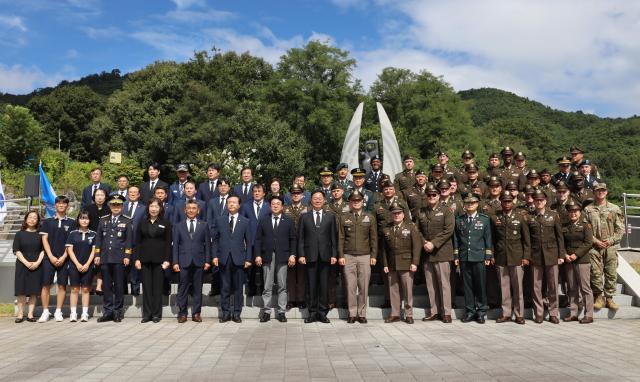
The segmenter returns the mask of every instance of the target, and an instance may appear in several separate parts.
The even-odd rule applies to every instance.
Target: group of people
[[[252,168],[241,169],[242,182],[232,187],[215,162],[207,167],[207,180],[196,186],[185,163],[176,167],[177,181],[170,185],[160,179],[160,167],[156,162],[148,166],[148,180],[137,186],[130,186],[126,175],[119,176],[115,189],[102,182],[102,172],[98,167],[91,171],[92,184],[84,188],[81,209],[75,220],[67,216],[69,201],[64,195],[55,200],[55,216],[41,221],[37,211],[28,212],[14,242],[16,261],[15,293],[18,298],[18,323],[24,320],[24,304],[29,296],[27,320],[32,322],[37,294],[41,297],[43,312],[37,322],[50,320],[49,304],[51,285],[57,283],[55,321],[64,321],[62,309],[68,284],[71,288],[69,321],[89,321],[89,298],[96,274],[104,303],[98,322],[121,321],[124,314],[123,297],[131,283],[131,294],[138,294],[142,283],[143,323],[162,319],[162,300],[176,274],[178,279],[178,323],[188,321],[188,296],[192,296],[191,321],[201,322],[202,289],[206,274],[212,277],[211,295],[220,294],[220,322],[241,322],[245,285],[248,296],[262,296],[261,323],[274,318],[283,323],[290,308],[309,309],[305,322],[330,322],[326,314],[342,300],[348,311],[347,323],[367,323],[368,289],[371,282],[384,284],[385,306],[391,310],[385,321],[413,323],[413,284],[424,276],[429,301],[424,321],[440,320],[450,324],[457,290],[463,290],[465,312],[461,321],[485,323],[488,307],[502,307],[497,321],[524,324],[525,300],[531,297],[535,323],[542,323],[547,309],[550,323],[559,324],[559,284],[568,297],[570,313],[561,320],[592,323],[594,309],[619,309],[614,300],[617,272],[617,246],[624,234],[621,209],[607,201],[608,190],[595,165],[583,157],[584,151],[575,146],[570,149],[571,158],[557,158],[558,171],[528,169],[525,155],[508,147],[490,155],[487,167],[481,170],[470,150],[462,154],[464,168],[452,168],[447,152],[439,152],[428,173],[416,169],[411,155],[403,157],[404,171],[393,176],[382,173],[382,159],[377,156],[371,158],[369,172],[340,163],[335,170],[324,166],[318,173],[320,186],[311,191],[305,190],[306,177],[299,173],[286,194],[281,179],[271,178],[267,184],[254,183]],[[82,312],[78,317],[77,302],[81,294]]]

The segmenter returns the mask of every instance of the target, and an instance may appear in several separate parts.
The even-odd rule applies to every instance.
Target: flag
[[[46,217],[51,217],[55,215],[55,204],[56,194],[40,162],[39,166],[39,170],[41,201],[45,204],[46,212]]]
[[[1,175],[0,178],[0,224],[3,224],[4,220],[6,216],[7,207],[7,203],[4,201],[6,200],[1,179]]]

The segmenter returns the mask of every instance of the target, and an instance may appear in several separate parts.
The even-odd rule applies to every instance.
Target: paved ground
[[[296,319],[284,324],[276,322],[261,324],[255,320],[246,320],[241,324],[220,324],[210,319],[200,324],[190,322],[179,325],[171,318],[158,323],[139,324],[138,320],[126,319],[121,323],[50,323],[42,324],[30,323],[14,324],[11,318],[0,318],[0,380],[85,380],[98,379],[140,381],[155,380],[293,381],[411,381],[415,380],[476,381],[560,380],[565,381],[640,381],[640,320],[600,320],[589,326],[576,324],[536,325],[529,321],[526,325],[488,323],[484,325],[455,323],[447,325],[438,322],[407,324],[401,323],[385,324],[380,321],[364,325],[335,320],[330,324],[305,324]]]

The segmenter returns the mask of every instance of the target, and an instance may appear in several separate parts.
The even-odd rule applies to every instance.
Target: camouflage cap
[[[606,190],[608,189],[606,183],[598,183],[592,187],[594,191],[601,190]]]

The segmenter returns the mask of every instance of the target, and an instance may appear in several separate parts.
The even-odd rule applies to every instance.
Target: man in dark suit
[[[270,214],[270,207],[268,203],[265,202],[265,190],[263,184],[255,184],[252,189],[253,199],[244,203],[243,203],[239,213],[249,220],[250,230],[250,243],[253,247],[259,219]],[[248,289],[247,296],[253,296],[258,295],[262,293],[263,284],[262,279],[262,271],[257,267],[252,267],[248,269],[248,280],[247,278]]]
[[[220,165],[215,163],[208,164],[207,173],[207,180],[203,182],[198,186],[197,197],[206,203],[208,203],[210,199],[219,195],[218,187],[218,180],[220,172]]]
[[[184,199],[184,187],[186,183],[189,178],[189,169],[187,165],[182,163],[177,165],[176,171],[177,179],[174,183],[170,185],[169,190],[169,195],[168,200],[170,204],[175,205],[176,202]]]
[[[228,211],[226,205],[226,201],[229,196],[230,187],[229,180],[223,177],[218,179],[217,185],[218,187],[218,195],[211,198],[207,204],[207,221],[211,232],[213,232],[218,217],[223,215],[228,216]],[[214,296],[220,294],[220,276],[218,267],[213,267],[212,271],[211,288],[208,296]]]
[[[174,200],[174,207],[175,205],[173,220],[172,224],[176,225],[182,222],[186,219],[185,210],[186,203],[190,200],[194,200],[197,204],[199,209],[198,219],[201,220],[206,221],[207,218],[206,213],[206,205],[204,201],[196,199],[196,186],[194,181],[188,180],[184,185],[183,199],[178,200]]]
[[[173,231],[173,270],[181,275],[178,290],[178,322],[183,323],[187,321],[187,308],[189,285],[192,285],[193,296],[192,318],[193,322],[202,322],[201,316],[202,286],[203,271],[209,269],[211,265],[211,246],[210,233],[206,222],[198,219],[199,207],[195,200],[192,199],[186,202],[185,208],[186,220],[174,226]]]
[[[379,181],[384,174],[382,172],[382,162],[379,155],[374,155],[370,161],[371,167],[371,171],[366,175],[365,182],[365,188],[373,193],[382,192]]]
[[[160,165],[156,162],[152,162],[148,167],[147,173],[148,171],[149,180],[141,183],[139,187],[140,191],[140,198],[142,202],[146,205],[150,199],[154,196],[155,190],[156,188],[161,187],[168,189],[169,185],[165,182],[159,179],[160,171]],[[166,210],[165,212],[165,219],[166,217]]]
[[[334,214],[323,208],[325,201],[323,190],[316,190],[312,193],[311,200],[312,210],[301,216],[299,226],[298,256],[300,264],[306,265],[307,275],[308,306],[309,314],[304,323],[311,323],[317,320],[324,323],[330,322],[327,316],[328,310],[328,287],[330,266],[337,263],[337,234],[336,219]]]
[[[232,320],[237,323],[242,322],[240,317],[243,304],[243,287],[245,279],[244,269],[251,266],[251,251],[249,225],[248,219],[239,214],[240,204],[240,197],[235,194],[227,198],[227,207],[228,215],[218,216],[213,233],[213,265],[219,268],[221,283],[221,302],[222,316],[219,322],[225,322]],[[232,292],[234,299],[234,310],[232,315],[230,309],[230,299]]]
[[[117,177],[116,182],[116,189],[112,190],[112,193],[116,193],[120,195],[125,198],[125,202],[128,198],[129,179],[126,175],[122,174]]]
[[[154,196],[162,202],[164,209],[164,218],[170,222],[174,221],[173,220],[174,212],[174,206],[170,205],[167,201],[168,192],[168,188],[163,186],[156,186],[154,190]],[[163,293],[165,296],[169,296],[173,277],[173,271],[170,267],[164,270],[165,279],[163,285]]]
[[[241,203],[243,203],[248,200],[252,197],[253,179],[253,172],[252,168],[248,167],[244,167],[241,171],[242,184],[235,185],[232,193],[239,196]]]
[[[128,187],[128,200],[124,204],[123,214],[131,220],[134,237],[134,244],[135,242],[135,233],[137,232],[137,228],[140,222],[146,216],[146,208],[139,200],[140,195],[138,187],[134,186]],[[140,280],[139,273],[135,267],[127,267],[127,274],[125,278],[125,291],[127,290],[126,285],[126,279],[131,283],[131,294],[136,295],[140,295]]]
[[[270,314],[273,306],[272,295],[274,276],[277,281],[277,300],[276,317],[279,322],[287,322],[285,314],[288,299],[287,292],[287,267],[295,266],[296,258],[296,240],[295,223],[291,218],[282,213],[284,202],[282,196],[277,196],[270,199],[271,213],[261,216],[257,226],[253,252],[255,265],[263,269],[263,278],[265,287],[262,296],[264,304],[260,316],[260,322],[266,322],[270,320]]]
[[[108,196],[111,192],[111,186],[105,183],[101,183],[102,177],[102,168],[96,167],[91,170],[90,175],[92,184],[88,186],[83,189],[81,207],[85,208],[92,204],[93,204],[93,195],[97,189],[103,189]]]

